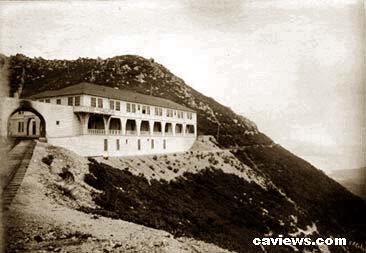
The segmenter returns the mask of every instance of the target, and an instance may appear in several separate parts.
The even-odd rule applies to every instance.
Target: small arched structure
[[[43,116],[36,110],[32,107],[29,101],[24,100],[20,102],[19,107],[13,111],[10,115],[8,119],[8,137],[13,138],[33,138],[46,137],[46,122]]]
[[[162,135],[162,126],[161,122],[154,122],[153,129],[153,134],[156,135]]]
[[[122,128],[121,121],[119,118],[111,118],[109,122],[109,134],[116,135],[120,135],[121,133]]]
[[[126,132],[126,134],[129,135],[135,135],[136,133],[137,127],[136,120],[132,119],[128,119],[126,122],[126,128],[125,126]]]
[[[186,126],[185,133],[188,134],[195,134],[195,130],[194,125],[188,124]]]
[[[141,120],[140,133],[142,135],[149,135],[150,133],[150,126],[149,121],[143,120],[142,122]]]
[[[181,124],[176,124],[175,127],[175,133],[179,135],[183,133],[183,125]]]
[[[88,120],[88,133],[91,134],[105,134],[105,125],[103,116],[99,115],[91,115]]]
[[[173,135],[173,130],[172,123],[166,123],[165,128],[165,135]]]

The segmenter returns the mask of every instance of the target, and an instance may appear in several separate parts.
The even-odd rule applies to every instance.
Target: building
[[[9,125],[10,135],[16,137],[27,137],[32,138],[41,136],[40,135],[40,120],[34,113],[27,111],[19,111],[13,115],[9,121]]]
[[[181,152],[188,150],[194,143],[197,133],[197,117],[195,111],[184,106],[163,98],[145,95],[130,91],[117,89],[89,83],[81,83],[58,90],[45,91],[29,97],[35,107],[42,108],[41,119],[35,126],[37,135],[41,132],[36,128],[44,128],[44,136],[49,143],[69,149],[83,156],[119,156]],[[14,114],[9,122],[15,122]]]

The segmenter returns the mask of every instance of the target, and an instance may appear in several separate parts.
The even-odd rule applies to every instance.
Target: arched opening
[[[8,135],[10,138],[25,139],[29,139],[42,137],[46,137],[46,124],[44,119],[42,115],[37,111],[31,107],[30,103],[27,103],[27,101],[23,101],[19,108],[14,111],[9,117],[8,122]]]
[[[97,115],[92,115],[89,117],[88,124],[88,133],[91,134],[105,134],[105,128],[103,116]]]
[[[141,121],[140,132],[141,135],[149,135],[150,133],[150,126],[148,121]]]
[[[173,133],[172,123],[166,123],[165,128],[165,135],[172,135]]]
[[[121,122],[119,118],[111,118],[109,124],[109,133],[113,135],[120,135],[121,133],[122,128],[121,127]]]
[[[157,135],[162,135],[162,127],[161,122],[154,122],[153,129],[153,134],[159,136]]]
[[[136,129],[137,129],[136,125],[136,121],[132,119],[128,119],[126,122],[126,134],[129,135],[136,135]]]
[[[183,128],[182,124],[176,124],[175,129],[175,133],[179,135],[183,133]]]
[[[194,126],[195,125],[187,124],[186,127],[186,132],[185,130],[186,134],[194,134],[195,133]]]

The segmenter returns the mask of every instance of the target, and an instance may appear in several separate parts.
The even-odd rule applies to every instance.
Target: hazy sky
[[[18,53],[52,59],[74,59],[80,57],[112,57],[116,55],[135,54],[154,59],[164,65],[194,88],[224,104],[257,123],[259,129],[284,146],[322,169],[352,168],[366,165],[365,67],[365,14],[364,1],[350,0],[335,1],[317,0],[309,1],[299,0],[239,1],[235,0],[140,1],[96,2],[0,2],[0,52],[9,55]]]

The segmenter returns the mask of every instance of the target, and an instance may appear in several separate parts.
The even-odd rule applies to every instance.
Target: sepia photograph
[[[318,253],[365,253],[366,249],[366,6],[365,0],[144,0],[0,1],[0,253],[32,252],[91,253],[273,253],[291,252]]]

